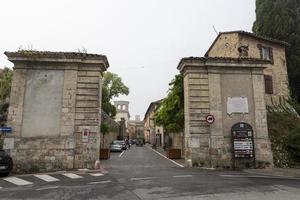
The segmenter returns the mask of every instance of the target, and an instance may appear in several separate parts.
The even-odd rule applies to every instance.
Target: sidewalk
[[[259,175],[272,176],[284,177],[295,178],[300,178],[300,169],[290,168],[274,168],[272,169],[244,169],[243,171],[247,173]]]

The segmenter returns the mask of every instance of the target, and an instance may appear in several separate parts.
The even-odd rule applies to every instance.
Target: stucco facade
[[[207,52],[205,56],[210,57],[240,58],[245,58],[264,59],[260,48],[266,48],[270,49],[270,62],[265,64],[264,75],[269,75],[272,79],[273,90],[272,94],[265,94],[266,102],[268,106],[277,105],[281,103],[285,103],[285,101],[289,96],[289,92],[288,79],[286,59],[285,50],[286,43],[284,42],[269,38],[260,37],[251,33],[240,31],[234,31],[230,32],[224,32],[220,33],[216,39]]]
[[[20,172],[45,171],[79,168],[93,168],[96,160],[99,160],[100,138],[101,108],[101,81],[102,77],[101,73],[109,66],[106,57],[101,55],[80,53],[61,52],[19,51],[5,53],[10,61],[14,63],[13,77],[8,118],[8,123],[12,128],[12,134],[5,138],[6,147],[13,159],[15,165],[14,170]]]
[[[264,77],[263,73],[266,62],[261,60],[247,59],[207,58],[183,58],[177,67],[184,76],[185,126],[185,153],[184,151],[187,166],[199,166],[228,168],[253,166],[260,167],[272,167],[273,163],[273,159],[267,126],[265,97],[264,90]],[[233,125],[240,122],[246,123],[253,127],[254,152],[255,152],[254,158],[248,159],[234,159],[233,150],[232,134],[231,129]],[[247,99],[246,112],[230,112],[228,104],[230,98]],[[215,120],[211,125],[205,120],[209,114],[213,115]],[[233,105],[237,107],[240,105]]]

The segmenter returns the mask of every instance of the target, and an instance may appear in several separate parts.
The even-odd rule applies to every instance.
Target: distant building
[[[158,100],[160,101],[151,102],[145,114],[144,121],[144,134],[145,140],[146,142],[150,142],[151,144],[155,144],[159,146],[164,144],[164,130],[162,126],[159,126],[155,124],[155,112],[159,107],[161,103],[162,100]]]
[[[136,115],[135,118],[135,120],[129,120],[128,123],[128,130],[129,138],[131,139],[135,139],[143,137],[144,129],[144,125],[143,121],[140,120],[140,116],[138,115]]]
[[[121,118],[124,118],[126,127],[127,127],[127,124],[130,118],[129,109],[129,102],[127,101],[114,101],[114,106],[116,107],[117,111],[116,118],[115,116],[115,121],[117,121],[117,122],[121,121]]]

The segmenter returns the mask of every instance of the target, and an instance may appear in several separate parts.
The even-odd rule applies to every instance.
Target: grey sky
[[[178,63],[182,57],[191,56],[203,56],[216,36],[212,26],[213,24],[218,31],[241,30],[250,31],[255,17],[255,0],[84,0],[10,0],[6,1],[2,0],[0,4],[0,66],[13,66],[2,52],[7,51],[16,51],[21,44],[25,48],[32,47],[37,50],[64,51],[76,51],[85,47],[89,53],[97,53],[106,55],[110,63],[109,71],[119,74],[130,89],[130,96],[117,98],[130,101],[130,112],[132,117],[138,113],[143,118],[145,112],[151,101],[155,101],[165,97],[168,88],[168,84],[178,72],[176,68]]]

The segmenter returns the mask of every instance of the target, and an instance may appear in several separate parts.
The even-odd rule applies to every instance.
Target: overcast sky
[[[123,81],[130,89],[129,96],[117,98],[121,100],[127,100],[131,103],[129,107],[132,118],[138,114],[143,118],[147,108],[151,102],[164,98],[168,89],[168,84],[179,71],[175,68],[182,57],[193,56],[203,56],[216,36],[213,26],[219,31],[242,30],[250,31],[255,18],[255,0],[25,0],[2,0],[0,4],[0,66],[13,67],[12,63],[8,62],[6,57],[2,52],[7,51],[16,51],[20,46],[37,50],[62,51],[77,51],[84,48],[89,52],[107,55],[110,65],[109,71],[116,73],[121,76]]]

